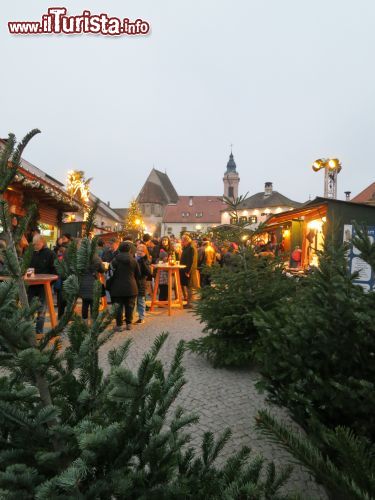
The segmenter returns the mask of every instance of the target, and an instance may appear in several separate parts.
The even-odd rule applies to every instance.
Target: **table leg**
[[[150,309],[151,313],[154,309],[154,305],[156,304],[157,300],[157,296],[159,284],[160,274],[160,269],[157,269],[157,271],[155,279],[154,287]]]
[[[56,313],[55,312],[52,293],[51,284],[49,283],[44,283],[44,287],[46,300],[47,305],[50,316],[50,319],[52,328],[56,327],[57,325]]]
[[[168,269],[168,313],[169,317],[171,315],[172,301],[172,275],[173,271],[172,269]]]
[[[183,301],[182,296],[183,296],[182,292],[182,288],[180,278],[180,274],[178,268],[176,271],[175,277],[176,275],[176,289],[177,293],[178,301],[180,305],[181,309],[183,309]]]

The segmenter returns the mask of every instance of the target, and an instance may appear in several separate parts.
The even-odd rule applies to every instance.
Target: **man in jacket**
[[[182,245],[182,253],[180,261],[180,264],[187,267],[180,269],[180,277],[184,299],[187,301],[186,308],[192,308],[193,289],[198,288],[197,271],[197,261],[198,259],[197,250],[192,240],[188,234],[184,234],[181,241]]]
[[[33,238],[33,244],[34,250],[30,264],[30,268],[34,268],[35,274],[56,274],[56,272],[54,264],[55,256],[54,252],[47,247],[45,237],[37,233]],[[41,334],[43,333],[46,309],[46,299],[43,285],[33,285],[28,287],[28,297],[31,302],[34,298],[38,298],[40,304],[37,312],[36,327],[36,333]]]
[[[117,238],[111,238],[110,243],[110,248],[104,250],[101,258],[103,262],[107,262],[109,263],[118,255],[119,251],[119,242]]]

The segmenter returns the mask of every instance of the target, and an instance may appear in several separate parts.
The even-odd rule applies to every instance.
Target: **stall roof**
[[[365,203],[358,203],[350,201],[340,200],[321,197],[316,197],[315,199],[307,202],[299,208],[280,213],[281,214],[273,214],[264,222],[265,226],[275,225],[284,222],[286,222],[299,217],[308,215],[315,216],[324,215],[329,204],[333,205],[349,207],[350,205],[355,210],[359,207],[364,207],[367,209],[373,209],[375,214],[375,208]]]

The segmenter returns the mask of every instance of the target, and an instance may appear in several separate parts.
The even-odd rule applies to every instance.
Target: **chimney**
[[[189,200],[189,206],[193,206],[193,197],[190,197]]]
[[[350,199],[351,191],[346,191],[344,192],[346,199],[346,201],[350,201]]]
[[[273,190],[273,186],[272,182],[265,182],[264,194],[265,196],[269,196],[271,195]]]
[[[110,201],[108,201],[107,204],[108,207],[110,207]]]

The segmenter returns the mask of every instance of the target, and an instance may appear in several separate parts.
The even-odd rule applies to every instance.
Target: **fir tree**
[[[289,408],[294,418],[307,429],[313,419],[332,429],[339,425],[349,427],[359,435],[374,441],[375,435],[375,353],[375,293],[364,293],[362,288],[353,284],[353,277],[349,274],[344,245],[338,246],[328,237],[317,269],[305,279],[303,285],[293,301],[283,299],[274,311],[260,312],[256,320],[260,334],[257,346],[257,356],[264,379],[262,385],[266,387],[275,401]]]
[[[293,296],[296,292],[297,282],[291,280],[284,275],[281,264],[277,261],[256,257],[251,249],[242,249],[241,253],[232,255],[230,266],[210,268],[211,279],[214,286],[201,288],[201,300],[196,303],[195,310],[201,321],[205,325],[203,331],[209,335],[191,341],[187,344],[192,351],[206,356],[216,366],[239,366],[251,363],[254,359],[253,349],[258,339],[258,328],[254,321],[258,308],[262,307],[265,311],[270,312],[278,306],[279,301],[283,298]]]
[[[142,212],[136,200],[132,200],[125,219],[124,226],[124,231],[131,234],[136,234],[139,238],[143,233],[145,225],[144,223]]]

